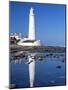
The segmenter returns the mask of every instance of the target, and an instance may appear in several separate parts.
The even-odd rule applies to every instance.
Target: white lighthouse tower
[[[34,12],[33,8],[30,9],[29,20],[29,34],[28,38],[31,40],[35,40],[35,20],[34,22],[35,18],[34,20],[35,16],[34,18]]]
[[[28,34],[28,38],[24,38],[19,41],[18,44],[18,45],[27,46],[40,46],[41,45],[40,40],[36,40],[35,32],[36,34],[35,29],[35,20],[34,9],[32,8],[30,8],[29,19],[29,29],[28,27],[29,31]]]

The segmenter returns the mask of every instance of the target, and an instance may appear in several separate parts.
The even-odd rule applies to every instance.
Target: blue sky
[[[29,16],[29,12],[31,7],[33,7],[35,11],[34,10],[35,14],[35,18],[36,32],[36,39],[40,39],[42,43],[42,44],[50,46],[65,46],[65,32],[66,34],[65,25],[65,7],[67,6],[63,5],[53,4],[48,4],[34,3],[18,2],[13,2],[15,1],[11,2],[10,3],[10,15],[9,20],[10,18],[10,24],[9,26],[10,32],[22,32],[23,35],[26,36],[28,35],[28,30]]]

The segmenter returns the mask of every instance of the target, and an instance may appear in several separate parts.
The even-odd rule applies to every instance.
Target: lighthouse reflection
[[[38,60],[42,60],[44,58],[40,56],[42,55],[39,53],[30,53],[28,56],[28,62],[27,62],[29,65],[29,75],[30,87],[33,87],[34,85],[35,72],[35,61]]]
[[[34,86],[35,72],[35,61],[39,60],[43,60],[44,56],[44,54],[36,52],[34,53],[28,53],[28,52],[24,54],[23,51],[22,54],[18,56],[15,56],[11,57],[11,63],[14,64],[12,63],[17,64],[22,64],[24,60],[25,64],[29,65],[28,66],[29,77],[29,81],[30,87],[33,87]],[[21,52],[17,52],[20,53],[21,53]]]
[[[34,83],[35,71],[35,60],[34,56],[35,58],[35,53],[32,53],[29,57],[28,55],[28,59],[29,69],[29,75],[30,87],[33,87]]]

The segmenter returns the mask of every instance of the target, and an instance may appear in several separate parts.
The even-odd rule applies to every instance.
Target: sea
[[[38,55],[44,56],[40,59],[36,58],[35,63],[35,71],[34,82],[34,86],[32,87],[42,87],[57,86],[62,86],[66,85],[66,62],[65,53],[56,53],[44,52],[46,53],[41,53]],[[27,58],[20,58],[16,60],[14,60],[11,62],[10,63],[10,75],[9,79],[10,77],[10,81],[9,83],[10,85],[14,85],[13,89],[14,88],[28,88],[30,87],[29,78],[29,64],[25,62],[29,61],[28,60]],[[39,53],[38,51],[37,53]]]

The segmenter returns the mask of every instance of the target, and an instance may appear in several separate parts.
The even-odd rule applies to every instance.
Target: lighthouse
[[[28,36],[29,34],[28,38],[31,40],[35,40],[35,22],[34,9],[32,8],[30,9],[29,18],[29,32]]]
[[[23,38],[17,43],[18,45],[27,46],[40,46],[41,45],[40,40],[36,40],[36,36],[35,23],[35,18],[34,9],[32,8],[30,8],[29,15],[29,20],[28,25],[29,23],[28,27],[29,25],[28,30],[28,37],[27,38]]]

